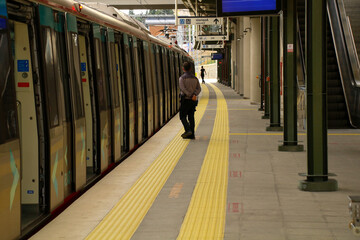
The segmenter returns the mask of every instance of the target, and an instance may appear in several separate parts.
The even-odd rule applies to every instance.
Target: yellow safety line
[[[281,136],[284,134],[282,133],[231,133],[228,135],[237,136]],[[329,136],[359,136],[360,134],[354,133],[328,133]],[[298,135],[304,136],[307,134],[303,133],[298,133]]]
[[[229,126],[227,104],[221,91],[213,85],[209,84],[215,91],[217,96],[217,112],[213,130],[204,160],[191,200],[190,204],[183,223],[181,227],[179,235],[177,239],[223,239],[224,235],[226,211],[227,186],[228,182],[228,174],[229,140]]]
[[[161,153],[158,157],[129,190],[99,224],[88,236],[86,239],[130,239],[140,224],[146,214],[152,205],[158,194],[166,182],[186,148],[190,141],[182,139],[180,135],[184,132],[181,129],[178,134],[174,138]],[[195,116],[196,128],[204,114],[209,98],[209,89],[204,85],[202,85],[203,94],[199,102]]]
[[[255,109],[228,109],[228,111],[245,111],[254,110],[258,110],[254,108]],[[206,109],[209,110],[218,110],[216,109]]]

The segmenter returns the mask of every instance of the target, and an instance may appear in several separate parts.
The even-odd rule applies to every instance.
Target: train
[[[178,80],[182,72],[182,64],[187,61],[194,65],[193,60],[186,51],[168,41],[154,37],[141,23],[114,9],[110,13],[73,0],[0,0],[0,179],[0,225],[1,239],[13,239],[24,238],[83,192],[113,168],[177,114],[179,107],[179,91]]]

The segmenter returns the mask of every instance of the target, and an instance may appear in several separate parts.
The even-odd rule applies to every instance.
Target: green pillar
[[[306,29],[307,33],[306,46],[306,60],[307,78],[306,82],[307,88],[307,153],[308,173],[304,174],[308,179],[300,181],[299,188],[305,191],[337,191],[337,181],[333,179],[328,179],[328,175],[327,122],[327,117],[326,69],[326,25],[327,21],[326,8],[326,0],[307,0],[307,10]]]
[[[269,42],[270,22],[269,17],[265,17],[265,24],[266,28],[265,33],[265,72],[264,79],[265,77],[264,86],[264,114],[261,119],[269,119],[270,117],[270,109],[269,92],[270,64],[270,40]]]
[[[284,40],[283,44],[284,50],[284,140],[283,145],[279,146],[279,151],[303,151],[303,145],[298,145],[297,132],[297,93],[296,70],[296,28],[296,0],[284,0]]]
[[[265,129],[268,131],[282,131],[284,127],[281,127],[280,118],[280,48],[279,19],[278,15],[270,18],[270,34],[269,38],[270,40],[270,126]]]

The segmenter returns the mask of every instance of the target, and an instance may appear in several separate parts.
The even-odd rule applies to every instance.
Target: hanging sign
[[[178,25],[222,25],[223,23],[223,18],[209,17],[178,17]]]

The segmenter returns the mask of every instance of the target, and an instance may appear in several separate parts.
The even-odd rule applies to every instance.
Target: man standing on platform
[[[180,119],[184,127],[185,131],[181,136],[185,139],[195,139],[195,123],[194,114],[197,103],[197,97],[201,91],[201,87],[200,86],[199,81],[191,72],[191,65],[188,61],[183,64],[183,69],[184,73],[179,79],[180,94],[181,99],[180,112]]]
[[[202,65],[200,70],[201,72],[202,83],[205,84],[205,80],[204,79],[206,72],[206,71],[203,67]]]

